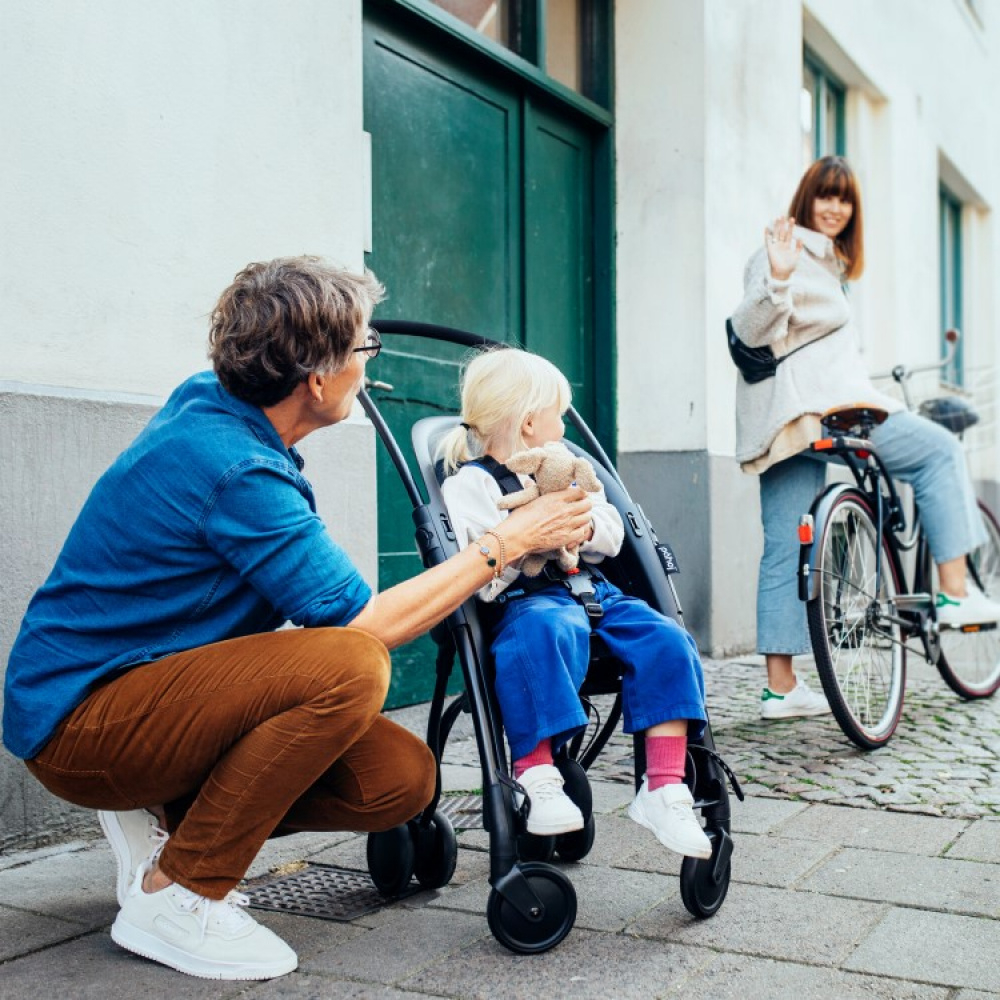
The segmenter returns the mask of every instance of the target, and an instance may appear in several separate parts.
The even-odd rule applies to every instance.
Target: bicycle
[[[1000,686],[1000,631],[995,624],[948,628],[939,626],[935,605],[936,571],[916,506],[909,526],[898,490],[869,439],[873,429],[889,415],[880,408],[861,404],[832,410],[822,418],[828,435],[809,447],[819,457],[832,457],[846,464],[856,482],[827,485],[800,521],[799,597],[806,602],[810,635],[818,673],[834,716],[845,734],[862,749],[876,749],[887,744],[898,724],[904,701],[907,643],[918,639],[927,662],[935,664],[947,686],[964,699],[990,698]],[[989,507],[978,502],[988,541],[967,555],[968,579],[994,599],[1000,598],[1000,525]],[[972,408],[956,397],[944,397],[949,402],[929,401],[920,410],[958,435],[978,419]],[[947,366],[954,354],[958,331],[948,331],[949,352],[940,362],[909,368],[900,364],[889,373],[902,390],[907,408],[915,409],[906,383],[913,374]],[[906,579],[903,554],[914,552],[912,582]]]

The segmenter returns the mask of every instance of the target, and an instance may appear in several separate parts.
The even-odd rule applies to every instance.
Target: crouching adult
[[[584,541],[591,503],[579,488],[547,496],[517,511],[474,547],[376,596],[321,521],[295,444],[311,432],[347,417],[381,341],[367,323],[384,290],[370,273],[354,274],[308,256],[248,265],[222,294],[211,316],[210,355],[214,370],[187,379],[93,488],[47,580],[32,599],[11,653],[5,682],[4,743],[52,794],[96,811],[117,859],[120,912],[110,932],[120,946],[189,974],[218,979],[267,979],[293,971],[298,958],[286,943],[251,918],[236,887],[264,842],[277,832],[386,830],[415,816],[433,797],[434,763],[423,742],[381,714],[391,674],[388,650],[425,632],[493,578],[500,532],[508,559]]]

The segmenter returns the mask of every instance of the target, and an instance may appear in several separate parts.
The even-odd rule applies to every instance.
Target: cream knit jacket
[[[735,333],[750,347],[769,345],[779,358],[819,337],[823,337],[778,366],[776,376],[751,385],[738,375],[736,395],[736,460],[745,463],[764,455],[782,429],[805,414],[820,415],[832,407],[863,402],[875,404],[893,413],[904,408],[901,402],[875,389],[864,368],[848,302],[841,283],[841,267],[829,238],[817,232],[795,226],[794,234],[804,244],[796,269],[786,282],[772,278],[765,248],[759,249],[748,261],[744,276],[744,298],[731,317]]]

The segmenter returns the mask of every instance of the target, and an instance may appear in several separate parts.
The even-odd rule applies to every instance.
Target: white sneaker
[[[957,628],[978,625],[996,624],[1000,619],[1000,606],[987,598],[983,592],[970,581],[968,585],[968,596],[963,598],[953,597],[943,592],[938,593],[936,599],[937,620],[940,627]]]
[[[629,817],[640,825],[653,832],[663,846],[684,856],[706,859],[711,857],[712,849],[711,841],[704,832],[693,811],[693,798],[688,786],[682,783],[665,785],[652,792],[648,790],[647,779],[645,775],[640,789],[627,811]]]
[[[786,694],[777,694],[765,687],[761,695],[760,714],[761,719],[783,719],[818,716],[830,712],[830,707],[824,695],[812,691],[805,682],[799,679],[795,688]]]
[[[175,883],[155,893],[146,893],[142,886],[143,876],[150,866],[145,862],[140,868],[111,930],[112,939],[123,948],[187,974],[209,979],[242,980],[270,979],[292,972],[299,965],[295,952],[275,934],[252,919],[244,910],[250,901],[245,895],[232,891],[223,900],[215,901],[199,895]]]
[[[576,805],[565,793],[562,773],[553,765],[541,765],[526,769],[517,780],[527,793],[530,805],[526,823],[527,833],[542,836],[561,834],[582,829],[584,825],[582,813]],[[515,791],[515,805],[520,806],[524,796]]]
[[[144,809],[120,812],[98,811],[98,818],[103,831],[111,846],[117,862],[117,873],[116,892],[119,905],[124,905],[127,894],[137,870],[143,862],[155,860],[169,838],[168,833],[159,827],[156,816]]]

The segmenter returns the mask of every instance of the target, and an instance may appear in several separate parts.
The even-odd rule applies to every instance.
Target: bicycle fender
[[[826,523],[833,505],[840,496],[849,493],[858,493],[857,487],[849,483],[834,483],[827,486],[816,498],[810,508],[815,528],[812,542],[800,545],[798,565],[798,593],[800,601],[807,602],[820,596],[820,580],[814,566],[819,554],[819,548],[823,534],[822,528]]]

